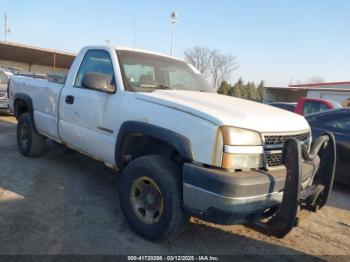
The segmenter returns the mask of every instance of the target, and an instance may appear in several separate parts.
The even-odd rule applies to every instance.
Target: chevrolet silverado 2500
[[[19,150],[24,156],[35,157],[44,153],[46,140],[51,139],[75,149],[103,162],[109,167],[119,169],[121,173],[119,192],[121,207],[127,221],[136,232],[149,240],[159,240],[174,236],[192,215],[217,224],[245,224],[265,234],[283,238],[299,221],[300,214],[319,210],[326,202],[333,183],[335,154],[333,135],[326,133],[311,144],[310,128],[304,117],[279,109],[258,103],[214,93],[195,68],[180,59],[139,50],[116,48],[105,46],[84,47],[76,58],[64,82],[20,76],[13,76],[10,82],[10,106],[18,120],[17,137]]]

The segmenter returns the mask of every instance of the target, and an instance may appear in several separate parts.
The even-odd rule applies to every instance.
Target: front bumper
[[[323,207],[326,202],[333,183],[335,160],[335,142],[332,134],[326,133],[318,139],[313,144],[309,154],[299,141],[292,138],[285,143],[283,151],[283,161],[285,168],[268,172],[263,171],[229,172],[219,169],[207,168],[187,163],[184,167],[183,174],[183,195],[184,207],[187,212],[204,220],[220,224],[244,224],[249,223],[252,228],[267,234],[282,237],[294,227],[298,219],[298,210],[315,211],[319,208]],[[268,221],[261,222],[261,218]]]
[[[286,169],[284,168],[270,172],[258,171],[252,171],[236,173],[231,173],[220,170],[210,169],[189,164],[185,164],[184,171],[184,178],[183,191],[185,208],[205,220],[220,224],[240,224],[249,222],[253,220],[257,217],[261,217],[266,209],[275,207],[282,202],[283,191],[286,175]],[[313,167],[309,164],[303,164],[303,170],[304,180],[303,187],[307,186],[313,173]]]

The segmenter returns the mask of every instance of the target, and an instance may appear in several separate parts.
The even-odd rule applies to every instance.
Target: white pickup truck
[[[332,186],[334,173],[335,147],[332,134],[325,134],[311,144],[310,127],[303,117],[280,109],[258,103],[214,93],[195,68],[183,61],[172,57],[139,50],[116,48],[108,46],[90,46],[82,49],[76,58],[64,82],[20,76],[11,77],[9,86],[10,106],[18,120],[17,135],[19,151],[25,156],[32,157],[43,154],[47,138],[75,149],[105,163],[107,166],[121,171],[119,194],[122,210],[128,222],[137,233],[150,240],[159,240],[174,236],[191,216],[222,224],[245,224],[265,234],[283,238],[295,225],[301,212],[315,211],[325,205]]]

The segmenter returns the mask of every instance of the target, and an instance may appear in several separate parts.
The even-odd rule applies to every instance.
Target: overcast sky
[[[0,14],[7,13],[9,26],[12,30],[7,39],[11,41],[69,51],[78,52],[83,45],[101,44],[108,40],[114,45],[133,46],[133,17],[135,17],[136,31],[136,47],[164,53],[170,53],[171,30],[170,13],[175,9],[179,15],[179,21],[176,27],[174,55],[183,59],[184,50],[196,45],[214,48],[222,52],[235,55],[240,66],[234,73],[233,80],[241,77],[246,81],[256,81],[265,80],[267,85],[282,86],[288,85],[292,81],[305,81],[317,75],[328,81],[350,81],[350,1],[344,0],[256,0],[176,1],[172,0],[120,1],[85,1],[61,0],[57,1],[21,0],[0,0]]]

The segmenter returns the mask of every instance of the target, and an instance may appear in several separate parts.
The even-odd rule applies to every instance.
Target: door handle
[[[65,99],[65,102],[68,104],[73,104],[74,102],[74,96],[68,95],[67,95]]]

